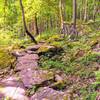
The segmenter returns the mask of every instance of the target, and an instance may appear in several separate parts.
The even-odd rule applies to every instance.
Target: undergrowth
[[[78,91],[80,94],[80,99],[82,96],[82,99],[87,100],[95,100],[96,96],[97,98],[98,93],[97,91],[100,86],[100,72],[98,72],[98,71],[100,64],[100,53],[96,51],[95,52],[95,48],[97,50],[98,49],[97,45],[100,44],[100,32],[98,31],[99,32],[94,32],[82,35],[79,35],[78,39],[75,41],[70,40],[70,38],[71,37],[67,36],[64,38],[63,39],[61,35],[54,34],[50,34],[49,37],[44,39],[48,44],[58,47],[62,48],[63,50],[58,53],[56,51],[54,52],[47,52],[42,55],[39,63],[41,68],[42,67],[44,69],[54,69],[59,70],[65,73],[67,74],[65,75],[73,75],[78,76],[82,79],[95,79],[96,77],[96,81],[90,84],[87,84],[87,87],[81,87]]]

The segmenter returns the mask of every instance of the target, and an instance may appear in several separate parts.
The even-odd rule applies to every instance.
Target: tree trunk
[[[60,17],[61,28],[62,30],[64,19],[63,20],[62,8],[62,0],[60,0],[59,3],[59,5]]]
[[[66,20],[65,5],[65,0],[59,0],[59,8],[60,18],[60,22],[61,32],[59,32],[65,35],[67,32],[68,34],[66,23],[65,24]]]
[[[94,4],[93,13],[93,21],[95,21],[96,9],[96,0],[93,0],[93,6]]]
[[[28,31],[25,19],[24,6],[23,8],[22,0],[20,0],[20,5],[22,12],[22,18],[24,26],[25,31],[27,34],[36,45],[37,43],[37,42],[34,37],[35,36],[31,36],[33,35]]]
[[[50,17],[50,27],[52,30],[53,26],[53,20],[51,16]]]
[[[77,5],[76,0],[73,0],[73,26],[75,30],[76,28],[76,23],[77,11]]]
[[[34,26],[35,31],[35,35],[39,35],[39,32],[37,19],[37,14],[35,14],[34,19],[35,24],[34,22],[35,25]]]
[[[88,0],[85,0],[85,7],[84,11],[85,9],[84,14],[84,20],[86,23],[87,19],[88,16],[87,16],[88,4]]]
[[[70,28],[71,39],[74,40],[76,37],[77,39],[78,33],[76,28],[76,24],[77,12],[77,0],[73,0],[73,15],[72,22],[73,22]]]
[[[3,7],[4,11],[4,30],[6,30],[6,12],[7,0],[4,0],[4,9]]]

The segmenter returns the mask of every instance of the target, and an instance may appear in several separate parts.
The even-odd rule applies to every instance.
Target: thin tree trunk
[[[46,30],[50,29],[49,28],[49,22],[47,17],[46,22]]]
[[[88,4],[88,0],[85,0],[85,7],[84,16],[84,20],[86,23],[87,20],[87,16],[88,18],[87,14]]]
[[[6,30],[6,23],[5,25],[6,21],[6,12],[7,0],[4,0],[4,30]]]
[[[93,21],[95,21],[96,9],[96,0],[93,0],[93,6],[94,4],[93,13]]]
[[[60,18],[60,22],[61,26],[60,24],[61,28],[61,33],[64,34],[64,37],[67,32],[68,34],[66,25],[65,21],[66,23],[66,19],[65,6],[65,0],[59,0],[59,8]]]
[[[25,17],[24,8],[22,2],[22,0],[20,0],[20,5],[22,12],[22,18],[24,26],[25,31],[27,34],[36,45],[37,43],[37,42],[34,37],[35,36],[31,36],[33,35],[28,31],[26,24]]]
[[[62,1],[60,0],[59,3],[59,5],[60,17],[61,29],[63,27],[63,23],[64,21],[62,11]]]
[[[71,39],[75,40],[73,39],[77,38],[78,34],[76,27],[76,23],[77,13],[77,0],[73,0],[73,16],[72,20],[73,24],[72,25],[70,28]]]
[[[77,5],[76,0],[73,0],[73,26],[75,30],[76,28],[76,23],[77,11]]]
[[[50,27],[52,30],[53,26],[53,21],[51,15],[50,17]]]
[[[79,12],[79,19],[82,21],[82,1],[80,1],[81,3],[80,3],[78,8]]]
[[[37,19],[37,14],[35,14],[34,19],[35,23],[33,24],[35,24],[34,27],[35,31],[35,35],[39,35],[39,32]]]

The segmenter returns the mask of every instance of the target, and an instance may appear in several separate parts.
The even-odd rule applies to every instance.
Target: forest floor
[[[36,45],[30,44],[30,46],[25,47],[21,47],[21,49],[10,50],[10,53],[6,53],[7,49],[6,51],[2,50],[0,50],[0,59],[4,61],[0,61],[0,66],[5,66],[5,68],[0,69],[0,100],[53,100],[100,100],[100,33],[98,30],[96,33],[83,34],[79,36],[77,40],[72,41],[69,37],[62,38],[62,36],[58,34],[54,34],[50,36],[47,37],[47,35],[40,38],[39,39],[40,42]],[[6,66],[9,65],[10,63],[10,67]]]

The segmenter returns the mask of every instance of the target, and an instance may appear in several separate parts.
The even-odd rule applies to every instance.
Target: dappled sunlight
[[[100,0],[0,0],[0,100],[100,100]]]
[[[2,95],[3,93],[5,97],[2,98],[8,98],[9,99],[10,98],[16,100],[28,100],[28,99],[25,95],[25,90],[19,87],[9,87],[11,86],[7,87],[0,88],[0,92]]]

